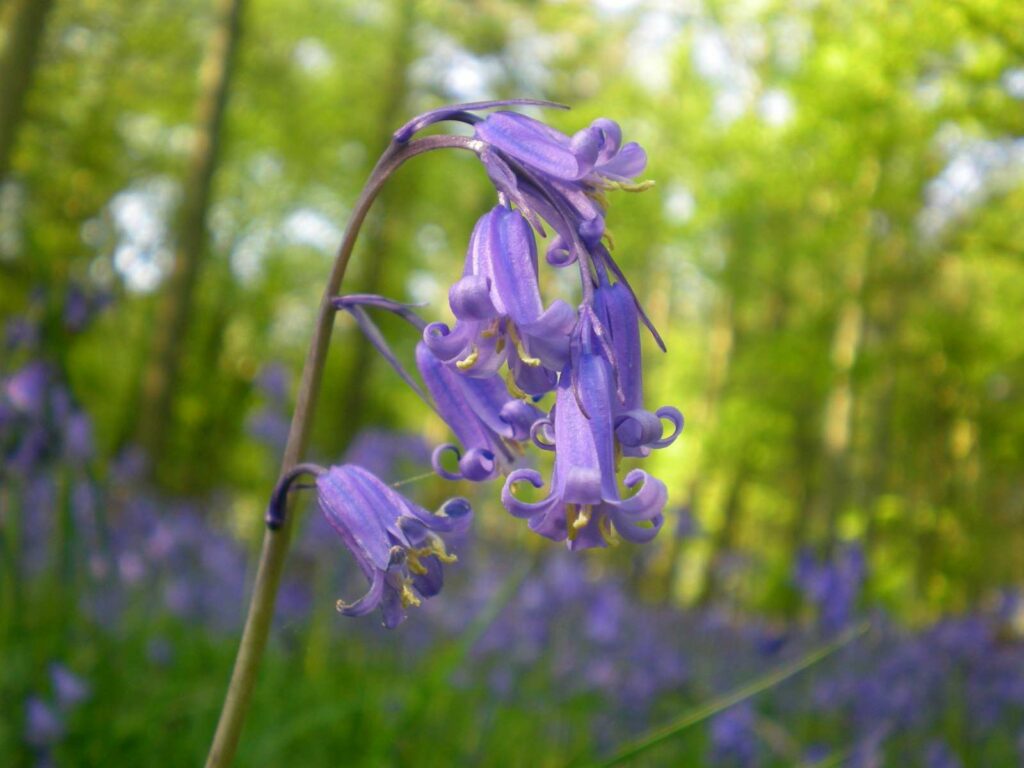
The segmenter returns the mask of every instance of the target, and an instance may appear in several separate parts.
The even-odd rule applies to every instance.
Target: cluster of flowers
[[[523,102],[489,102],[448,107],[423,114],[394,133],[394,145],[405,145],[422,129],[446,121],[468,123],[475,133],[468,145],[478,156],[497,191],[498,204],[479,219],[470,238],[463,274],[448,293],[455,324],[425,323],[410,308],[379,296],[338,296],[335,306],[351,313],[384,356],[449,425],[461,445],[441,445],[433,454],[433,467],[440,476],[453,480],[485,481],[505,475],[501,501],[514,517],[527,519],[531,530],[576,550],[604,546],[621,538],[633,542],[649,542],[661,528],[667,496],[666,485],[639,468],[630,470],[622,481],[630,496],[620,490],[618,467],[621,457],[642,457],[673,442],[684,425],[680,412],[671,406],[649,411],[643,405],[640,326],[643,322],[665,348],[609,250],[611,242],[605,228],[605,193],[610,190],[647,188],[631,181],[646,167],[646,154],[637,143],[623,144],[618,124],[599,118],[571,138],[528,116],[502,109],[481,117],[477,111]],[[338,607],[346,615],[363,615],[381,604],[388,627],[402,621],[404,608],[436,593],[441,587],[441,563],[452,560],[437,537],[468,525],[471,512],[463,499],[451,501],[436,515],[430,515],[360,468],[346,465],[329,469],[302,464],[283,478],[269,506],[268,523],[273,529],[283,521],[285,495],[299,475],[314,474],[320,506],[361,565],[371,587],[365,598]],[[364,310],[370,307],[396,312],[423,332],[415,360],[426,391],[403,369]],[[546,238],[548,226],[553,232],[545,260],[556,269],[575,265],[579,273],[581,302],[576,310],[561,298],[545,305],[541,296],[536,234]],[[531,503],[515,495],[518,483],[541,488],[545,482],[538,470],[520,465],[525,443],[556,453],[547,498]],[[551,392],[555,401],[546,414],[538,405]],[[447,455],[455,457],[453,470],[443,464]]]

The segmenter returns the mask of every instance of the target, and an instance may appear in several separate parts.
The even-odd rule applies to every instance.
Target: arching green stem
[[[381,157],[356,203],[345,235],[337,253],[320,305],[316,323],[302,374],[281,469],[282,476],[299,463],[304,453],[312,424],[335,314],[331,299],[338,293],[363,221],[386,180],[408,159],[435,149],[452,148],[479,151],[479,141],[459,136],[431,136],[404,144],[391,144]],[[266,645],[293,524],[293,516],[289,515],[279,530],[267,529],[264,534],[261,555],[244,630],[224,703],[206,764],[207,768],[222,768],[230,764],[235,753],[255,683],[256,673]]]

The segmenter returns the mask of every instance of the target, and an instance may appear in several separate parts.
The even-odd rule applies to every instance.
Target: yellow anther
[[[607,197],[603,189],[596,189],[596,188],[586,193],[588,197],[596,202],[603,208],[608,209],[608,202]]]
[[[456,366],[461,370],[466,370],[472,367],[477,361],[479,357],[479,352],[475,345],[470,354],[465,358],[456,362]]]
[[[412,590],[408,581],[406,581],[402,586],[400,597],[403,608],[414,607],[420,606],[422,601]]]
[[[572,524],[573,528],[578,530],[584,528],[590,523],[592,514],[592,505],[583,505],[579,514]]]
[[[542,361],[538,358],[530,356],[526,353],[525,349],[521,341],[517,341],[516,347],[521,361],[526,365],[530,367],[539,367]]]
[[[506,376],[506,385],[511,395],[516,398],[526,401],[530,399],[530,396],[517,386],[513,378],[511,371],[509,371]]]
[[[614,251],[615,249],[614,239],[612,233],[609,229],[606,229],[602,236],[602,240],[606,242],[609,251]]]
[[[537,367],[541,365],[541,361],[537,358],[530,356],[526,351],[524,343],[519,335],[515,326],[510,323],[508,327],[508,336],[513,340],[519,357],[522,362],[528,366],[533,367]]]
[[[421,554],[432,555],[436,556],[442,562],[448,564],[457,562],[457,556],[447,552],[444,542],[440,537],[431,535],[428,546],[422,549],[418,550]]]
[[[603,537],[608,544],[612,546],[616,546],[620,543],[620,539],[616,531],[613,529],[610,517],[606,516],[599,519],[599,529]]]
[[[406,560],[409,569],[413,574],[423,575],[427,573],[427,569],[420,561],[420,556],[429,556],[430,552],[428,548],[422,549],[411,549],[407,551]]]
[[[458,561],[458,557],[452,553],[448,553],[444,551],[435,551],[433,555],[437,556],[440,561],[446,564],[454,563]]]
[[[638,183],[616,182],[610,182],[606,188],[630,192],[643,192],[655,186],[656,182],[653,180],[646,180]]]
[[[427,546],[406,550],[406,561],[409,569],[413,574],[423,575],[429,572],[420,559],[435,556],[443,563],[449,564],[457,561],[457,556],[447,552],[443,540],[431,534]]]
[[[583,528],[590,522],[592,513],[592,505],[587,505],[566,504],[566,516],[568,531],[568,537],[570,541],[574,541],[579,530]]]

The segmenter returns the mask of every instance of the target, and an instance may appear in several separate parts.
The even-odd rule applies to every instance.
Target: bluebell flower
[[[634,496],[621,499],[616,480],[613,426],[613,390],[608,363],[598,354],[584,351],[578,363],[576,383],[568,367],[559,378],[553,420],[539,421],[532,429],[538,445],[556,450],[549,497],[539,502],[524,502],[512,493],[517,482],[525,481],[538,488],[544,485],[540,473],[531,469],[517,469],[508,475],[502,493],[502,503],[513,516],[528,519],[531,530],[555,541],[567,540],[570,550],[604,546],[617,535],[631,542],[647,542],[655,536],[663,523],[662,511],[667,500],[667,490],[661,481],[638,469],[628,472],[624,481],[627,488],[640,487]]]
[[[108,293],[91,291],[76,283],[72,283],[68,288],[64,297],[64,306],[63,319],[65,328],[72,333],[77,333],[85,330],[90,323],[111,301],[111,297]]]
[[[460,535],[468,529],[472,516],[468,502],[462,498],[449,499],[435,515],[415,504],[358,465],[341,465],[326,469],[303,463],[285,475],[275,490],[268,508],[267,523],[273,529],[283,524],[287,494],[296,479],[305,474],[314,474],[319,507],[353,556],[369,583],[368,593],[353,603],[338,601],[338,610],[346,616],[363,616],[380,607],[385,627],[393,628],[404,620],[406,608],[420,605],[421,599],[435,596],[443,586],[443,564],[454,562],[456,557],[448,552],[440,534]]]
[[[643,403],[641,350],[640,345],[639,318],[636,305],[630,292],[620,283],[611,284],[603,279],[595,291],[595,311],[609,336],[616,364],[618,396],[614,405],[614,423],[616,436],[624,456],[641,457],[648,455],[653,448],[662,448],[672,444],[683,429],[683,415],[673,406],[664,406],[653,412],[646,410]],[[663,432],[662,420],[670,421],[674,430],[666,437]]]
[[[433,468],[445,479],[464,479],[475,481],[490,479],[514,462],[518,444],[529,439],[532,425],[543,417],[543,413],[533,406],[511,396],[501,378],[494,374],[481,378],[463,376],[454,368],[442,362],[421,341],[416,350],[417,366],[437,411],[462,444],[463,450],[452,444],[441,445],[433,453]],[[441,463],[444,453],[454,453],[458,462],[459,473],[445,470]]]
[[[750,702],[743,702],[715,716],[710,725],[711,739],[711,761],[713,765],[731,765],[740,768],[750,768],[758,764],[758,742],[754,726],[755,714]]]
[[[7,351],[12,352],[21,349],[34,349],[38,346],[40,333],[38,323],[27,316],[17,316],[8,320],[4,327],[4,344]]]
[[[539,292],[536,245],[529,225],[520,213],[500,204],[480,219],[473,232],[467,254],[463,276],[449,291],[450,305],[457,321],[452,330],[442,323],[432,323],[424,330],[424,342],[441,359],[455,365],[469,376],[485,376],[495,373],[506,360],[517,387],[529,395],[541,395],[553,389],[557,374],[569,359],[569,339],[576,322],[575,311],[563,301],[557,300],[545,311]]]
[[[924,761],[925,768],[962,768],[963,764],[959,758],[945,742],[940,740],[930,742],[925,750]]]
[[[859,546],[851,545],[840,550],[831,562],[817,564],[810,552],[805,550],[798,555],[795,571],[795,583],[804,593],[806,598],[818,608],[821,627],[827,632],[839,631],[851,621],[866,571],[863,552]]]
[[[38,748],[46,747],[55,743],[63,737],[64,731],[64,724],[62,719],[55,709],[37,696],[30,696],[26,703],[25,734],[25,741],[31,745]]]
[[[91,695],[91,688],[87,682],[60,663],[52,663],[50,667],[50,675],[57,707],[62,711],[66,711],[87,700]]]
[[[44,362],[36,360],[29,363],[10,376],[4,383],[2,393],[13,408],[18,412],[29,417],[40,418],[44,413],[47,403],[47,397],[51,387],[53,377],[50,367]]]

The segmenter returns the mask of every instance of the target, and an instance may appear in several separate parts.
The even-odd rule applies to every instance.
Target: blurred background
[[[651,191],[613,194],[608,218],[617,257],[668,343],[665,355],[645,338],[647,403],[677,405],[688,419],[682,438],[647,462],[671,490],[666,525],[653,544],[572,555],[530,534],[500,507],[496,484],[474,489],[422,478],[401,490],[430,509],[454,493],[473,497],[478,518],[445,590],[392,632],[335,614],[334,603],[363,589],[347,553],[310,507],[301,524],[238,761],[239,765],[558,765],[610,755],[622,744],[808,651],[865,617],[872,632],[812,669],[683,732],[632,761],[644,765],[1018,766],[1024,759],[1024,619],[1017,601],[1024,574],[1024,5],[987,0],[743,0],[466,1],[0,0],[0,761],[7,765],[195,765],[204,758],[231,668],[259,539],[321,290],[354,200],[393,130],[414,114],[447,102],[526,96],[566,102],[572,111],[531,112],[570,133],[605,115],[648,150]],[[474,222],[495,198],[474,158],[436,153],[412,162],[393,179],[371,213],[345,288],[430,304],[426,314],[441,319]],[[310,455],[321,462],[358,461],[392,482],[420,476],[445,431],[366,344],[348,318],[338,319]],[[411,361],[414,334],[381,320],[398,356]],[[573,300],[570,284],[548,273],[545,295]]]

